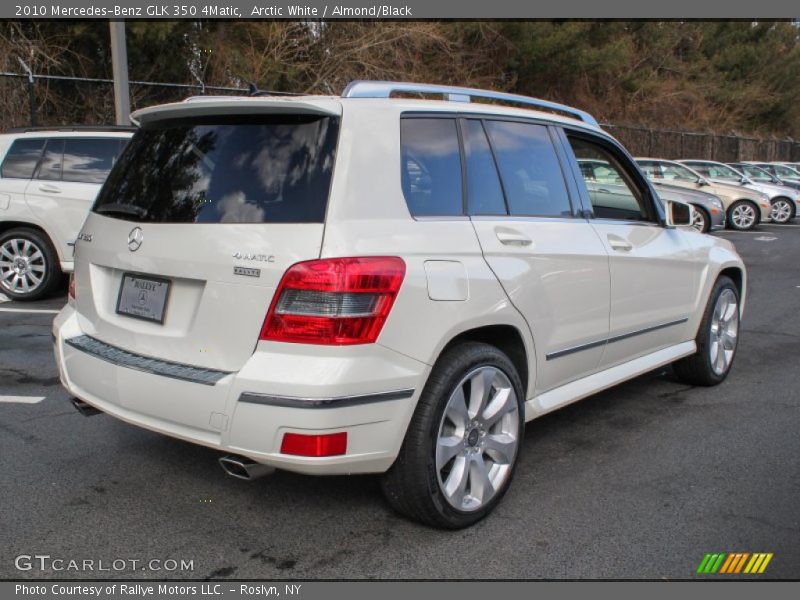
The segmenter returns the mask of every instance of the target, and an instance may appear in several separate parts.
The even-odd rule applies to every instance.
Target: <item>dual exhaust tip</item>
[[[251,481],[271,474],[275,471],[274,467],[258,463],[247,457],[232,455],[219,458],[219,462],[223,470],[230,476],[247,481]],[[102,413],[102,411],[83,401],[77,398],[72,398],[71,402],[74,408],[81,414],[86,417],[97,415]]]

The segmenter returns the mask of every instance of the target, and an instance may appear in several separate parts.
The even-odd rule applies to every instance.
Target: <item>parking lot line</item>
[[[14,403],[31,404],[35,404],[40,402],[46,398],[43,397],[17,396],[0,396],[0,403]]]
[[[50,314],[57,314],[61,311],[50,309],[31,309],[9,308],[0,308],[0,312],[20,313],[37,314],[35,313]]]

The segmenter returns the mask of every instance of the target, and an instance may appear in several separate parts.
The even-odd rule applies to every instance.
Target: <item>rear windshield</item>
[[[150,124],[136,133],[111,172],[94,205],[94,212],[114,217],[137,221],[171,223],[322,223],[325,216],[339,127],[339,118],[313,115],[269,115],[254,117],[222,117],[160,121]]]

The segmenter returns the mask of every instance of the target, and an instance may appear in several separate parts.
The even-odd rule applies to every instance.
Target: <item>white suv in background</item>
[[[131,128],[113,128],[74,127],[70,128],[35,128],[15,130],[0,136],[0,292],[16,300],[34,300],[49,294],[61,281],[62,273],[72,271],[75,240],[106,176],[132,134]]]
[[[436,527],[467,527],[491,511],[509,487],[527,421],[670,362],[681,379],[695,384],[714,385],[725,379],[733,361],[746,289],[745,267],[730,242],[693,231],[689,205],[660,201],[627,152],[583,111],[530,98],[470,89],[392,82],[354,82],[341,96],[199,98],[140,110],[131,116],[141,127],[111,173],[78,239],[72,297],[54,322],[55,352],[62,382],[83,413],[102,411],[133,424],[232,454],[220,460],[230,474],[249,479],[275,468],[310,474],[381,473],[386,498],[399,512]],[[585,185],[579,160],[604,160],[621,181],[612,194]],[[397,93],[436,96],[444,99],[396,98]]]

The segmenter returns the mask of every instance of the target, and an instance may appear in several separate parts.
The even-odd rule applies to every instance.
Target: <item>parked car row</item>
[[[760,163],[740,162],[727,164],[708,160],[684,160],[676,161],[648,158],[636,158],[639,166],[660,191],[660,184],[695,192],[704,191],[716,197],[724,209],[718,214],[719,206],[708,205],[687,197],[684,201],[691,203],[695,208],[694,226],[704,233],[726,225],[734,230],[749,230],[763,222],[785,224],[796,217],[800,208],[800,173],[785,163]]]

